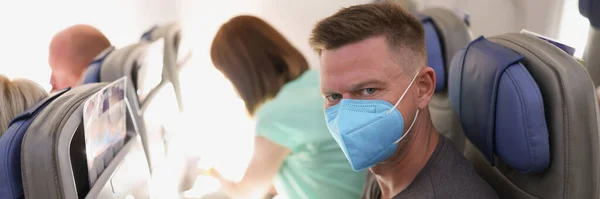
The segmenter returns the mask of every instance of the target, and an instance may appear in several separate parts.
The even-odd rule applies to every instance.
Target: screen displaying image
[[[91,187],[98,177],[123,145],[126,134],[126,104],[125,102],[126,76],[110,84],[93,95],[84,103],[84,131],[86,150],[87,163],[90,182]]]

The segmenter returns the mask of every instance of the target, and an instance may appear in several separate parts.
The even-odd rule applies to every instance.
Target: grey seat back
[[[149,169],[147,160],[139,139],[139,133],[131,109],[126,110],[126,136],[124,141],[105,151],[94,165],[88,165],[86,150],[86,140],[83,119],[83,103],[107,85],[106,83],[93,83],[74,88],[60,96],[45,108],[33,122],[27,131],[23,140],[21,164],[25,198],[71,199],[80,198],[122,198],[129,193],[135,197],[148,198]],[[135,96],[132,89],[126,94],[127,98]]]
[[[180,111],[183,111],[183,102],[181,94],[181,89],[179,77],[179,73],[182,68],[188,61],[191,57],[191,52],[184,40],[184,36],[182,32],[182,27],[177,21],[153,27],[142,35],[142,41],[154,42],[160,39],[164,39],[164,59],[163,76],[164,80],[171,83],[177,98],[177,101]]]
[[[130,100],[134,115],[133,116],[138,123],[138,127],[140,132],[140,137],[151,168],[153,168],[157,165],[164,159],[165,149],[162,136],[160,132],[154,132],[148,129],[144,117],[144,106],[152,101],[152,97],[147,97],[147,92],[142,96],[138,95],[137,92],[141,87],[150,87],[150,85],[140,85],[138,80],[145,78],[145,74],[139,72],[144,66],[144,57],[150,47],[151,43],[144,42],[132,44],[119,49],[114,50],[97,61],[101,64],[98,70],[85,72],[90,76],[95,76],[88,73],[98,72],[99,82],[111,82],[123,77],[127,77],[132,89],[136,95],[131,97]],[[159,85],[152,85],[158,88]]]
[[[459,50],[465,47],[472,39],[472,35],[464,20],[451,11],[443,8],[430,8],[422,11],[418,16],[420,17],[425,29],[428,57],[428,63],[436,72],[437,81],[436,91],[429,105],[432,121],[437,130],[443,135],[449,138],[455,145],[460,152],[464,149],[464,143],[465,139],[459,117],[453,111],[450,106],[447,89],[447,77],[453,55]]]
[[[530,35],[512,33],[488,38],[480,38],[474,41],[465,49],[460,51],[454,58],[449,83],[450,100],[453,108],[460,117],[465,133],[470,141],[466,143],[465,155],[473,164],[478,172],[497,192],[503,198],[527,199],[532,198],[600,198],[599,114],[593,84],[585,68],[574,58],[548,42]]]
[[[88,70],[86,76],[96,77],[97,76],[100,82],[111,82],[123,77],[127,77],[136,95],[131,98],[131,106],[135,114],[133,116],[139,124],[140,137],[146,153],[149,160],[150,168],[153,169],[165,163],[166,153],[167,134],[164,129],[161,122],[173,117],[165,112],[179,111],[180,110],[177,106],[177,98],[172,86],[168,78],[169,74],[165,72],[168,66],[164,65],[164,50],[165,40],[160,38],[151,42],[149,41],[140,42],[118,49],[113,50],[92,63],[99,63],[100,65],[97,70]],[[163,114],[157,112],[157,106],[162,107],[166,107]],[[95,72],[99,73],[98,75],[90,74]]]

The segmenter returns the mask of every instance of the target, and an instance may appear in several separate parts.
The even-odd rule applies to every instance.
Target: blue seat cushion
[[[145,41],[151,41],[152,39],[151,35],[154,30],[158,28],[158,26],[154,25],[156,26],[154,26],[147,31],[143,33],[140,40]]]
[[[579,10],[581,15],[589,19],[590,23],[590,25],[594,27],[595,28],[600,28],[600,1],[596,0],[579,0]]]
[[[7,130],[0,138],[0,198],[24,198],[21,168],[21,147],[23,138],[28,128],[42,110],[56,98],[69,90],[71,88],[67,88],[39,102],[34,106],[30,108],[23,113],[12,120]]]
[[[84,84],[101,82],[101,79],[100,75],[102,67],[103,64],[106,59],[115,49],[114,47],[110,47],[101,53],[89,64],[84,76],[83,83]]]
[[[549,139],[544,110],[543,97],[536,82],[521,61],[523,56],[505,47],[480,37],[469,44],[467,48],[458,52],[453,59],[449,77],[449,95],[452,108],[459,116],[466,136],[485,156],[493,166],[495,156],[499,157],[508,166],[524,174],[533,174],[541,172],[547,169],[550,163],[550,150]]]
[[[100,82],[100,75],[102,63],[100,62],[92,62],[88,67],[85,74],[83,84],[95,83]]]
[[[444,54],[441,39],[437,29],[430,16],[419,14],[415,14],[421,21],[423,25],[425,32],[425,37],[426,47],[428,59],[428,65],[434,69],[436,76],[437,81],[436,82],[435,92],[439,92],[443,91],[446,87],[446,69],[444,59]]]

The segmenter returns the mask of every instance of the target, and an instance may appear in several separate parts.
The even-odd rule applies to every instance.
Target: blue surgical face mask
[[[402,100],[418,75],[417,73],[395,105],[383,100],[364,100],[342,99],[339,104],[329,108],[325,111],[327,123],[330,132],[341,148],[346,157],[355,171],[359,171],[373,166],[384,161],[393,155],[399,143],[411,129],[414,124],[419,113],[418,109],[412,122],[406,133],[403,132],[404,128],[404,119],[400,111],[396,108]]]

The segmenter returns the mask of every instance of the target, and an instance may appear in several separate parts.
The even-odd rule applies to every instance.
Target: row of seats
[[[468,16],[459,16],[449,10],[441,8],[431,8],[422,11],[421,13],[416,14],[421,20],[424,26],[425,32],[426,45],[428,56],[428,65],[434,69],[437,79],[435,93],[431,100],[429,107],[432,120],[437,130],[443,135],[449,138],[458,147],[459,151],[463,150],[465,140],[459,118],[451,109],[448,97],[447,79],[449,70],[450,63],[455,52],[467,45],[472,39],[472,35],[468,27]]]
[[[469,30],[468,16],[460,16],[446,9],[434,8],[424,10],[416,14],[424,24],[429,65],[434,69],[438,78],[435,94],[430,105],[434,125],[444,136],[448,136],[474,165],[480,175],[494,187],[502,198],[599,198],[599,178],[600,170],[598,154],[599,112],[588,72],[572,57],[546,41],[525,34],[508,34],[487,38],[481,37],[474,40]],[[179,110],[183,109],[178,78],[182,54],[179,49],[181,37],[178,25],[172,24],[152,29],[143,36],[141,42],[119,49],[111,48],[99,55],[90,65],[85,77],[86,85],[62,91],[44,100],[15,119],[0,141],[0,198],[122,198],[130,194],[137,198],[147,198],[149,190],[147,184],[153,171],[163,164],[168,142],[164,128],[145,122],[151,116],[146,113],[165,89],[168,96],[174,98]],[[127,139],[122,148],[112,156],[98,175],[96,183],[91,187],[87,182],[87,168],[82,168],[86,155],[81,153],[84,133],[82,121],[83,101],[107,85],[99,82],[112,82],[126,76],[128,88],[126,95],[129,108],[127,112]],[[156,48],[163,49],[162,60],[157,60]]]
[[[430,103],[431,116],[435,126],[441,134],[450,138],[456,146],[475,167],[477,171],[497,192],[503,198],[600,198],[600,164],[599,111],[593,84],[588,73],[593,71],[588,64],[588,71],[573,57],[552,43],[528,34],[515,33],[473,39],[468,28],[468,17],[456,15],[446,9],[426,9],[417,14],[424,24],[429,65],[435,70],[437,78],[435,94]]]
[[[149,184],[154,169],[164,164],[166,151],[165,129],[155,122],[147,122],[149,107],[156,106],[159,97],[173,99],[175,112],[183,110],[179,85],[178,73],[183,64],[180,58],[183,51],[179,49],[181,37],[179,24],[174,23],[156,27],[145,33],[140,42],[118,49],[112,47],[99,54],[89,66],[84,77],[84,85],[58,92],[38,103],[13,120],[8,129],[0,139],[0,198],[124,198],[129,195],[139,198],[149,198]],[[127,105],[126,117],[126,136],[123,144],[102,154],[97,164],[87,166],[85,131],[83,121],[84,103],[92,96],[108,86],[110,82],[126,84],[124,99]],[[148,128],[152,124],[159,128]],[[159,113],[160,117],[170,117]],[[89,183],[92,178],[94,183]]]

